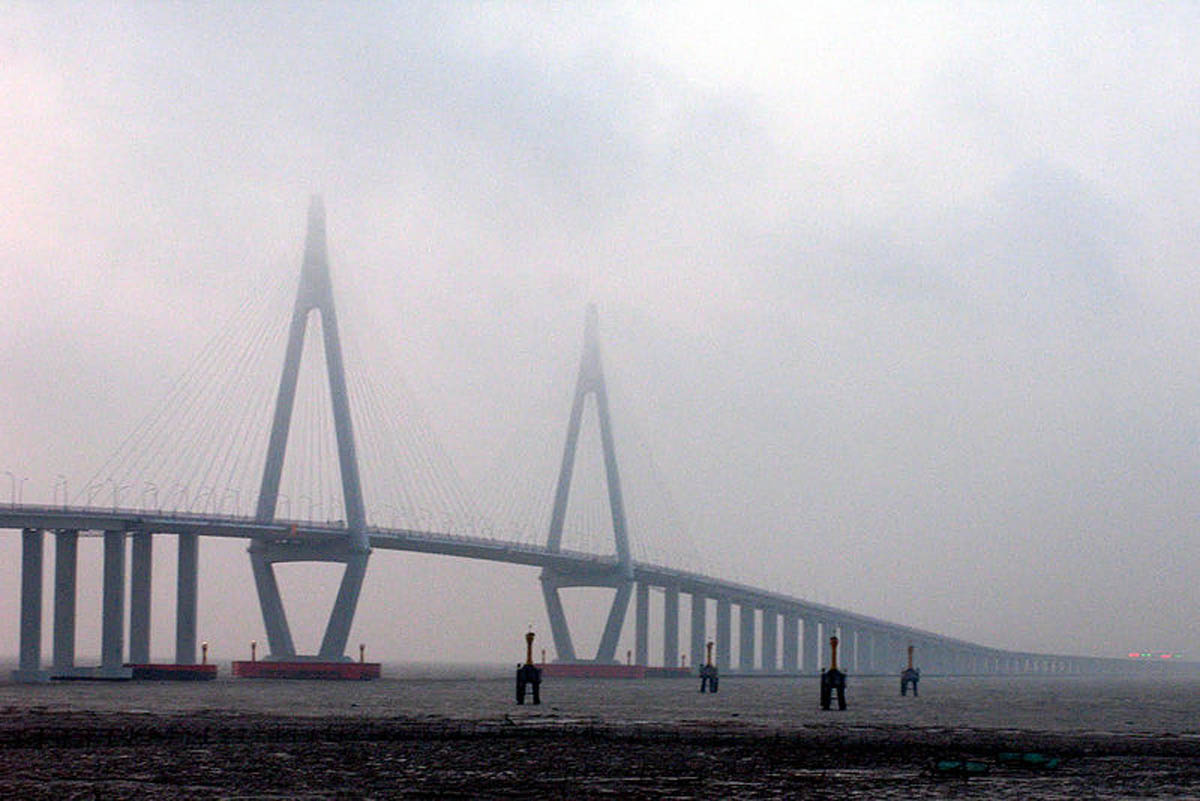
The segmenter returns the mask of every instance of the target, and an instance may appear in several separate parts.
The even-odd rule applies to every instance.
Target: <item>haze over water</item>
[[[698,680],[545,680],[541,706],[515,706],[511,668],[502,666],[426,665],[384,665],[385,679],[367,683],[220,679],[207,683],[122,683],[56,682],[49,685],[0,684],[0,707],[49,711],[78,710],[166,714],[221,710],[227,713],[310,716],[433,717],[464,721],[512,719],[543,723],[584,721],[671,724],[692,721],[736,729],[747,726],[774,728],[904,726],[916,728],[1005,730],[1015,732],[1105,733],[1142,736],[1200,737],[1200,676],[1183,674],[1157,678],[1067,677],[972,678],[923,677],[920,697],[899,697],[897,677],[850,677],[847,711],[820,711],[817,678],[723,678],[717,695],[697,693]]]

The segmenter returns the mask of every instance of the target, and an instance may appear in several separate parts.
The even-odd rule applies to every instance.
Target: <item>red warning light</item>
[[[1165,659],[1171,659],[1174,655],[1170,653],[1164,653],[1160,655],[1160,658]]]
[[[1128,654],[1128,658],[1135,659],[1140,658],[1141,654],[1138,652],[1129,652]]]

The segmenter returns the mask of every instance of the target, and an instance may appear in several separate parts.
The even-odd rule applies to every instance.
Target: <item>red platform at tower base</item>
[[[215,664],[128,664],[124,666],[131,669],[133,680],[199,681],[214,680],[217,676],[218,670]]]
[[[544,678],[610,678],[633,679],[658,678],[686,678],[692,675],[689,668],[671,668],[599,663],[548,663],[541,666]]]
[[[232,666],[232,676],[240,678],[347,680],[371,680],[381,678],[381,663],[351,662],[287,661],[233,661]]]

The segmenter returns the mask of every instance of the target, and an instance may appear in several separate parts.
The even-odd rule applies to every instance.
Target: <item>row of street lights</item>
[[[202,485],[193,498],[190,494],[190,484],[176,482],[165,497],[172,512],[191,511],[220,514],[225,510],[227,501],[232,498],[231,510],[235,515],[240,512],[241,489],[227,488],[220,495],[214,485]],[[107,488],[111,501],[111,508],[114,512],[120,510],[122,493],[135,489],[134,485],[119,482],[112,476],[101,482],[90,482],[85,487],[86,508],[93,508],[97,495]],[[437,515],[424,508],[409,510],[417,526],[431,527],[439,524],[448,532],[455,527],[449,516]],[[139,500],[139,509],[163,511],[160,501],[160,489],[155,482],[143,482]],[[57,473],[52,488],[52,505],[66,509],[70,506],[69,481],[65,474]],[[19,477],[11,470],[0,471],[9,481],[10,507],[14,508],[23,502],[24,485],[30,477]],[[307,508],[308,520],[314,521],[323,506],[323,501],[306,493],[297,497],[298,505]],[[291,498],[285,493],[279,492],[275,517],[290,520],[292,509]],[[468,522],[466,529],[494,537],[495,530],[491,521],[481,518]],[[389,514],[391,527],[395,528],[407,516],[402,509],[394,505],[383,503],[379,507]],[[330,505],[331,514],[337,519],[342,507],[335,502]]]
[[[10,506],[14,508],[22,502],[24,485],[30,478],[24,477],[18,481],[17,476],[11,471],[6,470],[2,472],[9,477],[10,485]]]

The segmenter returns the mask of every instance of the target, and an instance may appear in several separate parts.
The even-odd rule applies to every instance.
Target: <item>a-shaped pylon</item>
[[[577,659],[559,592],[559,588],[575,586],[615,587],[615,594],[594,661],[614,664],[617,645],[633,586],[633,570],[606,386],[600,356],[597,313],[594,306],[589,305],[586,318],[584,344],[556,490],[547,544],[549,551],[558,552],[560,548],[583,413],[588,395],[594,396],[599,425],[617,561],[615,568],[604,573],[570,574],[548,568],[541,573],[541,582],[552,634],[559,661],[569,662],[582,661]]]
[[[309,313],[319,311],[336,438],[347,529],[345,541],[327,547],[284,540],[269,542],[255,541],[250,548],[250,558],[272,658],[281,661],[297,658],[274,571],[274,563],[297,561],[340,562],[346,565],[317,658],[330,661],[347,659],[344,653],[370,551],[340,340],[327,259],[324,208],[319,196],[313,198],[309,207],[305,251],[285,355],[256,512],[258,522],[270,522],[274,520]]]

